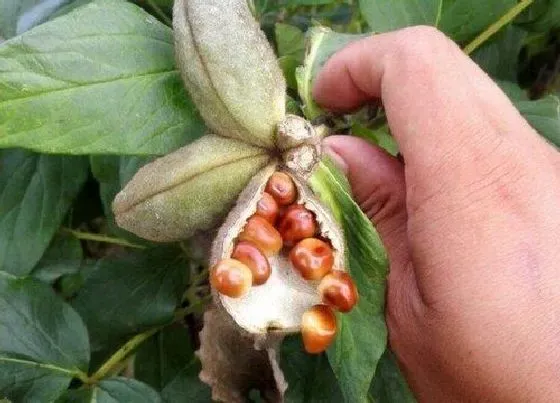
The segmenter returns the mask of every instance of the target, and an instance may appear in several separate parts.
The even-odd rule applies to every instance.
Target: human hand
[[[560,153],[541,138],[519,114],[499,88],[450,40],[433,28],[414,27],[395,32],[377,35],[349,45],[330,59],[315,81],[314,96],[321,105],[333,111],[350,111],[365,103],[382,100],[392,132],[404,157],[405,165],[364,140],[348,136],[330,136],[324,143],[347,173],[356,200],[376,226],[388,251],[391,271],[388,280],[387,315],[390,343],[415,394],[422,401],[560,401]]]

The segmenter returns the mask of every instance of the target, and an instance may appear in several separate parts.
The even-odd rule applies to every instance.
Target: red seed
[[[267,258],[254,244],[246,241],[240,241],[235,247],[232,254],[232,258],[236,259],[243,263],[250,268],[253,278],[253,285],[262,285],[267,281],[271,273],[271,268]]]
[[[210,282],[213,288],[214,288],[220,293],[233,298],[237,298],[243,296],[249,291],[252,284],[252,273],[249,267],[237,260],[233,259],[224,259],[220,261],[212,268],[210,276]]]
[[[297,190],[295,184],[289,175],[283,172],[276,172],[271,175],[268,181],[265,189],[267,193],[271,194],[278,204],[282,206],[292,204],[296,200],[297,196]]]
[[[318,354],[326,350],[335,338],[336,332],[336,318],[331,308],[325,305],[316,305],[302,315],[301,329],[303,342],[305,350],[311,354]]]
[[[260,216],[264,218],[272,224],[274,225],[278,216],[279,208],[278,204],[275,200],[270,194],[265,192],[260,199],[257,204],[256,215]]]
[[[318,290],[322,298],[323,303],[328,305],[337,310],[345,313],[351,311],[359,299],[357,289],[351,277],[348,273],[338,270],[334,270],[322,279],[318,287]]]
[[[316,238],[308,238],[301,241],[294,246],[290,252],[289,257],[291,262],[294,267],[302,276],[305,280],[321,280],[327,273],[331,271],[334,261],[334,257],[333,252],[329,244]]]
[[[267,220],[260,216],[254,215],[247,222],[243,230],[239,235],[239,240],[251,242],[253,244],[262,252],[267,256],[271,256],[278,253],[282,247],[282,239],[279,233]]]
[[[303,239],[313,237],[317,230],[317,224],[313,213],[302,205],[293,205],[288,207],[286,211],[283,215],[278,226],[278,229],[286,246],[290,246]]]

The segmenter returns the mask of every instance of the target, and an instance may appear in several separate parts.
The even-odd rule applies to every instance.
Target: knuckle
[[[454,45],[442,32],[431,26],[416,26],[399,30],[396,48],[393,54],[395,64],[403,66],[409,70],[418,72],[435,70],[438,65],[437,60],[444,60],[448,58],[450,51]]]

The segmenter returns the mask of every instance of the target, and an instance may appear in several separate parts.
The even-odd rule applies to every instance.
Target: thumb
[[[397,159],[391,156],[381,149],[362,139],[350,136],[330,136],[324,140],[325,151],[340,167],[346,174],[351,186],[354,198],[364,212],[376,227],[387,250],[392,264],[401,260],[407,252],[406,231],[406,196],[404,174],[404,167]]]

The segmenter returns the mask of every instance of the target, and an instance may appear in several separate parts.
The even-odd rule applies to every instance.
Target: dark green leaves
[[[430,25],[437,26],[441,14],[442,0],[395,0],[391,1],[381,0],[360,0],[359,2],[361,11],[373,32],[383,32],[395,30],[406,26],[419,25]]]
[[[499,82],[500,86],[506,93],[522,115],[531,125],[540,134],[557,147],[560,148],[560,99],[556,96],[552,95],[546,96],[538,100],[533,101],[529,99],[525,91],[515,84],[508,82]]]
[[[281,347],[281,352],[280,365],[288,383],[288,388],[286,392],[285,399],[286,403],[311,403],[315,402],[328,403],[328,402],[337,403],[343,401],[343,396],[335,376],[328,361],[326,354],[316,355],[310,355],[305,352],[300,336],[291,336],[284,340]]]
[[[97,385],[67,392],[64,396],[59,399],[56,403],[158,403],[162,401],[158,393],[148,386],[136,380],[121,377],[117,377],[102,381]]]
[[[182,401],[196,403],[210,402],[210,388],[197,377],[200,370],[200,362],[194,355],[193,347],[191,345],[189,331],[185,326],[177,324],[164,329],[149,340],[139,349],[134,361],[136,378],[150,385],[160,391],[164,401],[171,403]]]
[[[514,25],[510,25],[494,36],[491,40],[475,51],[472,55],[473,60],[490,75],[496,79],[515,81],[517,78],[519,63],[518,64],[519,55],[526,37],[526,32]]]
[[[484,0],[455,0],[451,1],[444,1],[444,5],[440,22],[437,27],[448,35],[457,42],[465,42],[471,40],[490,25],[495,22],[502,16],[512,7],[516,5],[517,0],[494,0],[490,1]]]
[[[44,284],[32,279],[18,279],[0,273],[0,395],[16,401],[50,401],[57,397],[67,386],[73,377],[83,377],[88,368],[89,348],[86,329],[77,313],[69,306],[56,297],[50,288]]]
[[[143,344],[138,351],[134,361],[136,378],[150,385],[160,391],[179,374],[186,367],[195,366],[196,361],[187,328],[179,324],[168,327],[155,335]]]
[[[333,345],[328,351],[328,356],[345,398],[347,402],[366,402],[369,387],[379,359],[386,348],[387,333],[384,318],[384,305],[385,283],[388,265],[385,251],[378,235],[368,219],[353,200],[349,192],[348,182],[331,164],[322,162],[311,180],[312,188],[331,209],[344,229],[348,253],[348,269],[356,283],[360,297],[359,303],[350,313],[338,316],[338,333]]]
[[[85,321],[90,335],[92,350],[97,351],[111,346],[118,342],[123,342],[126,337],[172,321],[175,308],[179,305],[181,294],[184,289],[184,265],[175,248],[160,248],[130,253],[121,258],[109,257],[99,260],[95,267],[91,269],[82,288],[72,303]]]
[[[48,156],[13,150],[0,151],[0,270],[19,276],[28,274],[41,257],[61,223],[73,200],[83,185],[88,173],[88,160],[76,157]]]
[[[370,390],[370,394],[376,403],[414,403],[415,399],[398,367],[394,355],[388,350],[385,351],[378,364],[376,375]]]
[[[162,154],[178,147],[202,134],[203,126],[185,92],[174,64],[172,31],[138,7],[124,1],[98,0],[71,13],[39,26],[24,34],[6,42],[0,48],[0,147],[22,147],[50,153],[83,154],[94,153],[117,154]]]

